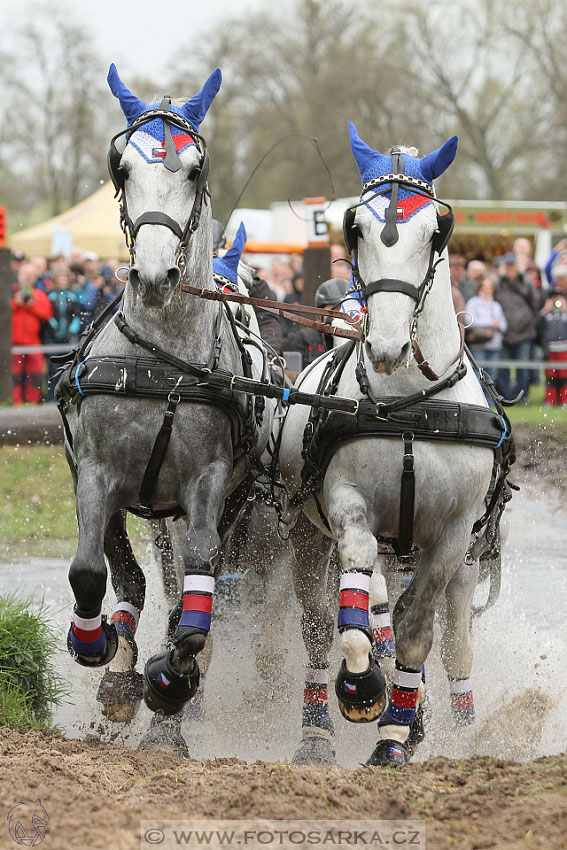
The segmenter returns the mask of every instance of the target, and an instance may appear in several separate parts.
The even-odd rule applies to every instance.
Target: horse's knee
[[[105,595],[107,572],[104,560],[101,565],[93,565],[93,562],[81,556],[77,555],[71,564],[69,572],[69,581],[73,590],[78,609],[82,611],[99,610]]]

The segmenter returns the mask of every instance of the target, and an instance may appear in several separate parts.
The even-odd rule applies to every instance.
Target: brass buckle
[[[354,403],[355,407],[353,411],[339,410],[335,411],[346,415],[353,416],[358,414],[360,404],[360,400],[352,398],[346,399]],[[338,398],[335,394],[328,397],[331,398]]]

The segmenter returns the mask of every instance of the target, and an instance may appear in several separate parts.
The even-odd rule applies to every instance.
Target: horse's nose
[[[372,345],[369,341],[365,341],[365,352],[375,371],[385,373],[391,375],[402,363],[406,361],[409,354],[410,346],[409,341],[404,344],[401,349],[397,349],[393,350],[383,346]]]
[[[164,300],[168,297],[179,284],[181,276],[181,272],[178,266],[173,266],[169,268],[165,274],[161,274],[156,278],[146,273],[134,264],[129,271],[129,281],[133,288],[140,296],[144,302],[151,301],[153,302],[158,295]]]

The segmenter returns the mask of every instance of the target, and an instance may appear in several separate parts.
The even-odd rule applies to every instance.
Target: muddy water
[[[502,591],[498,604],[474,624],[475,661],[472,673],[477,713],[476,727],[456,734],[451,725],[447,682],[439,662],[437,640],[427,664],[427,680],[431,709],[427,738],[420,748],[419,758],[435,755],[455,757],[480,754],[524,760],[559,752],[567,748],[567,716],[564,709],[567,692],[567,569],[565,508],[556,492],[544,492],[543,485],[534,480],[517,493],[506,511],[510,531],[504,558]],[[280,678],[268,689],[256,674],[252,650],[259,637],[259,610],[253,605],[241,608],[221,602],[215,623],[213,656],[206,681],[205,718],[200,721],[184,721],[183,730],[193,758],[237,756],[248,761],[290,759],[299,740],[301,716],[303,647],[299,635],[299,612],[295,606],[286,615],[282,636],[288,656]],[[22,595],[45,601],[60,635],[60,649],[56,658],[57,669],[70,684],[72,699],[56,711],[55,720],[69,738],[92,734],[136,747],[152,716],[143,704],[135,720],[126,727],[105,722],[95,698],[100,673],[85,670],[74,663],[64,648],[72,602],[65,561],[43,559],[1,565],[0,593],[17,591]],[[149,550],[144,560],[149,592],[137,635],[141,660],[158,651],[167,611],[154,560]],[[330,702],[335,726],[338,763],[352,768],[367,759],[375,743],[375,725],[354,726],[341,719],[333,695]],[[331,671],[338,669],[338,657],[335,645]],[[477,602],[483,599],[487,588],[479,587]]]

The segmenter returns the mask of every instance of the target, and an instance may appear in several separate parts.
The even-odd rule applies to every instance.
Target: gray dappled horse
[[[436,151],[420,159],[414,149],[395,148],[385,156],[367,146],[350,125],[351,145],[362,179],[361,202],[345,214],[345,240],[354,253],[354,276],[366,304],[362,342],[336,348],[302,373],[295,385],[303,391],[322,393],[343,401],[343,412],[331,413],[291,406],[284,423],[280,452],[281,471],[289,493],[288,521],[294,552],[294,586],[303,609],[303,635],[308,655],[303,712],[303,739],[295,761],[333,762],[333,729],[328,709],[328,657],[334,628],[326,597],[328,556],[335,540],[341,565],[338,624],[343,661],[334,685],[343,717],[356,723],[378,719],[378,743],[369,764],[404,764],[422,733],[416,723],[424,693],[422,669],[432,644],[434,615],[444,590],[448,608],[441,656],[451,683],[452,704],[463,723],[475,716],[469,678],[473,657],[469,628],[471,603],[478,576],[478,559],[470,557],[471,529],[483,514],[496,450],[502,444],[508,424],[487,406],[483,390],[463,350],[462,337],[453,306],[446,251],[453,215],[439,216],[435,208],[433,182],[452,163],[458,144],[454,136]],[[379,661],[394,654],[385,577],[385,559],[377,543],[390,545],[406,559],[419,549],[415,576],[394,607],[395,665],[389,703]]]
[[[169,620],[169,646],[145,663],[144,698],[150,708],[167,716],[180,711],[196,690],[199,677],[196,655],[203,649],[210,626],[215,571],[222,541],[238,518],[256,474],[255,462],[268,443],[275,404],[232,393],[226,386],[231,375],[265,376],[265,353],[261,345],[237,330],[227,306],[181,292],[183,281],[203,290],[213,290],[211,217],[206,184],[208,165],[206,144],[198,129],[222,81],[217,68],[197,95],[178,107],[166,98],[148,107],[123,85],[113,65],[107,78],[128,122],[128,129],[112,139],[108,164],[121,201],[122,220],[131,248],[131,264],[120,312],[95,335],[58,388],[58,399],[67,424],[67,453],[75,482],[79,543],[68,574],[76,600],[68,642],[71,653],[84,666],[97,667],[111,663],[108,690],[113,691],[112,677],[133,671],[137,657],[135,630],[144,603],[145,581],[126,535],[125,510],[149,517],[180,515],[187,528],[180,542],[184,571],[183,594]],[[105,554],[118,601],[109,624],[100,616],[107,578]],[[225,377],[221,388],[209,386],[216,375]]]

